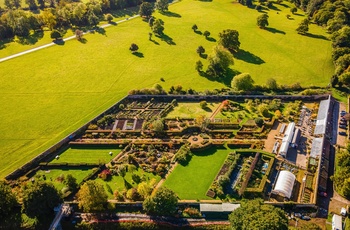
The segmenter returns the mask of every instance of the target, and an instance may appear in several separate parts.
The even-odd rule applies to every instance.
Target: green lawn
[[[144,178],[146,182],[148,182],[153,179],[157,180],[156,181],[156,184],[160,181],[161,177],[159,176],[154,175],[151,173],[144,172],[142,169],[138,169],[138,170],[132,173],[128,172],[126,173],[125,180],[120,176],[113,176],[111,180],[107,181],[103,181],[102,179],[98,178],[97,177],[96,181],[104,185],[105,188],[108,195],[109,199],[114,199],[114,197],[112,193],[108,192],[106,185],[107,184],[111,187],[112,191],[118,190],[119,192],[123,192],[127,187],[131,188],[132,187],[137,187],[137,185],[132,179],[132,174],[137,174],[142,178]]]
[[[209,118],[212,114],[218,107],[221,103],[208,103],[208,104],[207,108],[203,109],[201,108],[199,103],[178,103],[178,105],[169,113],[167,117],[172,118],[178,117],[187,118],[195,118],[201,115],[205,116],[205,117]]]
[[[55,169],[44,171],[46,170],[39,170],[36,174],[35,176],[39,176],[44,175],[46,176],[46,181],[51,182],[53,183],[58,190],[60,190],[64,187],[65,187],[63,183],[56,179],[59,177],[63,175],[65,176],[69,174],[70,174],[77,179],[77,182],[78,184],[82,182],[85,177],[92,173],[92,169],[86,169],[82,168],[80,169],[71,169],[67,170],[63,169]]]
[[[208,200],[212,198],[206,196],[206,193],[215,178],[228,154],[232,150],[222,149],[217,149],[214,147],[199,153],[195,153],[192,158],[188,165],[184,166],[178,164],[172,173],[167,178],[163,185],[173,190],[178,195],[180,199],[187,200],[192,200],[201,199]]]
[[[208,40],[192,31],[191,26],[196,23],[200,31],[209,30],[213,39],[218,39],[218,33],[224,29],[231,28],[239,30],[242,52],[238,54],[233,68],[241,72],[249,72],[257,84],[262,84],[270,77],[275,77],[280,84],[290,84],[298,81],[305,85],[327,85],[333,72],[330,40],[298,35],[294,30],[303,17],[295,15],[293,20],[288,20],[285,15],[290,13],[290,8],[276,6],[282,11],[269,11],[269,20],[272,30],[261,30],[255,25],[258,12],[227,0],[220,0],[211,2],[184,0],[169,7],[172,13],[168,16],[156,13],[155,16],[164,20],[166,37],[162,39],[153,36],[154,42],[148,40],[149,25],[139,18],[104,29],[106,33],[97,33],[85,36],[86,44],[73,40],[62,45],[52,47],[4,62],[0,64],[0,103],[1,107],[0,122],[0,177],[4,177],[97,115],[127,94],[128,90],[150,87],[159,82],[165,89],[181,84],[185,88],[191,87],[199,91],[225,87],[222,83],[209,80],[198,75],[194,68],[195,62],[200,59],[195,49],[202,44],[209,54],[216,43]],[[142,57],[132,55],[128,49],[131,43],[138,44]],[[322,28],[311,24],[310,29],[311,34],[326,36]],[[0,51],[0,57],[8,56],[12,44]],[[159,80],[164,77],[165,83]],[[205,65],[207,60],[202,59]]]
[[[108,163],[122,151],[121,149],[109,148],[91,148],[87,149],[77,148],[69,148],[69,149],[62,153],[58,159],[53,160],[53,162],[57,162],[57,163],[61,162],[74,163]],[[109,155],[109,151],[110,152],[114,153],[111,155]]]

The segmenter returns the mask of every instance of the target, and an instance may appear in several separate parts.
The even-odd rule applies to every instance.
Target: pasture
[[[150,29],[147,23],[140,18],[110,27],[92,35],[86,35],[84,44],[74,40],[52,47],[4,62],[0,64],[0,101],[1,107],[0,122],[0,178],[4,177],[97,115],[123,97],[129,90],[151,87],[158,82],[167,90],[171,86],[182,85],[185,89],[192,88],[198,91],[226,87],[222,83],[199,76],[194,67],[197,60],[201,59],[206,67],[206,60],[198,56],[196,49],[200,44],[206,49],[206,53],[210,54],[218,39],[218,33],[225,29],[236,29],[240,32],[241,51],[235,55],[235,64],[231,67],[238,72],[249,72],[257,84],[264,84],[267,78],[273,77],[281,84],[291,84],[299,81],[302,85],[311,85],[326,86],[333,71],[331,57],[331,46],[324,29],[310,24],[310,36],[297,35],[295,29],[304,17],[300,15],[293,15],[293,20],[286,19],[286,15],[290,13],[290,6],[275,5],[277,10],[268,10],[270,26],[265,31],[256,27],[256,17],[261,13],[231,1],[221,0],[211,2],[184,0],[171,6],[167,14],[154,13],[156,17],[165,21],[164,37],[153,36],[153,41],[148,40]],[[19,45],[10,52],[12,44],[0,51],[0,58],[24,49]],[[211,33],[210,39],[193,32],[191,28],[193,24],[197,24],[200,32],[207,30]],[[140,47],[138,55],[130,54],[129,47],[131,43],[136,43]],[[159,79],[164,78],[164,82]]]

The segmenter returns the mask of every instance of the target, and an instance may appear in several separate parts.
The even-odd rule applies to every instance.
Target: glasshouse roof
[[[275,187],[273,191],[280,194],[289,199],[291,196],[293,190],[295,179],[295,175],[292,173],[288,171],[280,171]]]

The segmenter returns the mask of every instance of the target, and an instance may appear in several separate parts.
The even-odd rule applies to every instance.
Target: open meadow
[[[331,45],[324,30],[316,25],[310,25],[310,36],[300,36],[294,31],[304,16],[300,15],[292,15],[293,20],[286,19],[286,15],[290,14],[290,6],[275,5],[277,10],[268,10],[270,27],[264,31],[256,26],[257,11],[228,0],[202,1],[184,0],[169,7],[170,13],[162,15],[156,12],[155,16],[165,21],[165,35],[161,38],[153,36],[153,41],[149,40],[150,27],[140,17],[124,23],[109,27],[94,34],[85,36],[86,42],[82,43],[74,40],[4,62],[0,64],[0,102],[1,108],[0,121],[0,179],[5,176],[84,124],[126,95],[129,90],[151,87],[158,82],[167,90],[170,86],[182,85],[185,89],[192,88],[202,92],[207,89],[224,88],[224,84],[199,76],[194,67],[196,61],[201,59],[206,67],[207,62],[196,53],[197,46],[201,45],[206,49],[206,53],[210,54],[218,39],[218,33],[225,29],[236,29],[240,32],[241,51],[236,54],[235,63],[232,68],[240,72],[249,72],[257,84],[264,84],[267,78],[273,77],[281,84],[291,84],[299,81],[302,85],[311,85],[326,86],[333,71],[331,56]],[[12,43],[0,50],[0,58],[27,49],[29,46],[17,46],[11,50]],[[191,26],[197,23],[199,31],[211,31],[210,39],[193,32]],[[129,48],[131,43],[135,43],[140,47],[138,56],[131,54]],[[164,78],[164,82],[159,79]]]

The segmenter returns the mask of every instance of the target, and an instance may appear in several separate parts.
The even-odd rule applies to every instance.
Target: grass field
[[[216,109],[220,104],[221,103],[208,103],[208,104],[207,108],[203,109],[201,108],[199,103],[178,103],[178,105],[169,113],[167,117],[172,118],[178,117],[187,118],[195,118],[201,115],[205,116],[205,117],[209,118]]]
[[[189,200],[194,200],[199,199],[208,200],[212,198],[206,196],[206,193],[215,178],[228,154],[232,150],[222,149],[217,149],[213,147],[200,153],[195,153],[192,158],[188,165],[184,166],[178,164],[172,173],[167,178],[163,185],[171,189],[178,195],[180,199]]]
[[[48,170],[47,171],[41,170],[36,173],[36,176],[45,175],[46,177],[46,181],[52,182],[58,190],[60,190],[64,187],[65,187],[63,183],[57,180],[57,178],[63,175],[65,176],[69,174],[70,174],[77,179],[77,182],[78,184],[82,182],[85,177],[92,173],[92,169],[88,169],[80,168],[82,169],[67,170],[61,169],[63,170],[58,169]]]
[[[89,149],[74,148],[70,148],[64,152],[60,155],[59,159],[54,159],[53,162],[60,163],[58,162],[77,163],[107,163],[109,162],[121,152],[121,149],[93,149],[95,148]],[[113,152],[112,156],[109,155],[109,152]]]
[[[191,87],[199,91],[225,87],[222,83],[209,80],[198,75],[194,68],[195,62],[200,59],[195,49],[202,44],[209,54],[216,43],[192,31],[191,26],[196,23],[200,31],[209,30],[213,39],[218,39],[218,33],[224,29],[230,28],[239,30],[242,51],[236,55],[234,69],[241,72],[250,72],[257,84],[262,84],[270,77],[274,77],[280,84],[290,84],[298,81],[305,85],[327,85],[334,69],[330,58],[331,47],[330,42],[322,37],[327,35],[321,28],[311,24],[310,29],[311,36],[300,36],[294,30],[303,17],[298,15],[293,16],[295,20],[288,20],[285,15],[290,13],[290,8],[276,5],[280,11],[271,10],[269,14],[270,30],[262,30],[256,27],[256,17],[261,13],[227,0],[220,0],[211,2],[184,0],[171,6],[169,15],[154,14],[165,21],[165,37],[161,38],[153,36],[154,42],[148,40],[149,25],[139,18],[106,29],[104,33],[97,33],[85,36],[87,43],[81,43],[75,40],[70,41],[61,46],[56,46],[0,63],[0,103],[1,107],[0,122],[0,177],[3,177],[30,160],[35,156],[73,131],[124,96],[130,89],[150,87],[159,82],[166,90],[173,85],[181,85],[185,88]],[[128,49],[134,41],[140,48],[140,56],[132,55]],[[8,56],[8,46],[0,51],[0,57]],[[166,82],[161,82],[159,78],[164,78]]]

